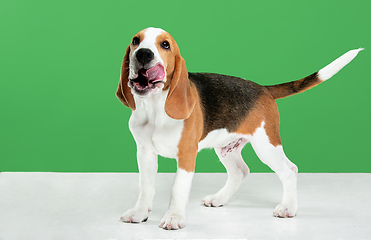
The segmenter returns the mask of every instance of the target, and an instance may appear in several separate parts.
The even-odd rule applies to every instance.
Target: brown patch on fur
[[[139,41],[141,42],[143,41],[145,37],[144,33],[146,29],[142,30],[135,35],[134,35],[132,39],[136,38],[135,37],[139,38]],[[131,52],[129,56],[129,60],[130,59],[133,52],[139,47],[140,43],[137,45],[133,45],[132,42],[131,42],[129,46],[130,48],[130,52]]]
[[[285,83],[276,85],[266,86],[265,86],[271,93],[274,99],[277,99],[286,97],[299,93],[303,92],[321,83],[322,81],[318,77],[318,72],[299,80]]]
[[[184,120],[184,125],[181,137],[178,146],[178,167],[188,172],[194,172],[195,168],[196,158],[198,151],[198,143],[202,137],[203,127],[203,119],[201,107],[199,98],[195,86],[191,86],[193,94],[196,96],[196,103],[194,108],[190,117]]]
[[[168,116],[172,118],[177,120],[186,119],[190,116],[195,105],[195,97],[191,89],[190,82],[188,78],[188,73],[184,59],[181,57],[179,49],[177,44],[173,38],[169,33],[165,32],[157,36],[156,41],[156,46],[164,63],[164,66],[166,70],[166,81],[163,90],[169,90],[169,92],[165,104],[165,110]],[[160,46],[165,41],[169,43],[170,47],[169,49],[165,49]]]
[[[167,98],[165,104],[165,111],[169,117],[179,120],[189,118],[195,106],[196,100],[195,94],[197,93],[195,89],[192,90],[191,84],[188,78],[188,74],[185,63],[184,59],[178,54],[175,58],[175,69],[172,77],[170,81],[167,77],[167,81],[171,82]]]
[[[132,94],[130,89],[127,84],[129,80],[128,78],[129,74],[129,66],[130,54],[131,50],[130,49],[130,45],[126,48],[126,53],[124,57],[121,69],[121,76],[119,82],[118,88],[116,92],[116,95],[121,102],[126,106],[131,108],[133,110],[137,109],[136,108],[134,98]]]
[[[165,104],[165,110],[169,117],[176,119],[184,119],[184,125],[181,137],[178,146],[178,167],[188,172],[194,172],[195,168],[196,158],[198,150],[198,143],[200,140],[203,130],[203,120],[200,100],[195,86],[188,80],[188,73],[184,59],[181,57],[178,45],[170,34],[165,32],[156,38],[156,45],[161,57],[164,62],[164,66],[166,70],[167,77],[163,90],[170,89]],[[168,41],[170,45],[170,49],[163,49],[160,44],[165,41]]]
[[[268,91],[261,96],[258,100],[252,111],[250,111],[245,120],[239,127],[236,133],[251,135],[253,135],[255,132],[261,125],[264,120],[265,123],[264,128],[267,134],[271,144],[274,146],[282,145],[281,139],[279,133],[279,128],[280,120],[277,105],[275,101]]]
[[[126,51],[123,61],[121,69],[121,76],[119,82],[118,88],[116,92],[116,95],[121,102],[126,106],[130,108],[134,111],[136,108],[134,98],[132,94],[130,89],[127,84],[129,80],[128,78],[129,76],[129,67],[131,56],[132,54],[139,45],[134,45],[133,46],[132,41],[127,48]],[[141,42],[144,38],[144,30],[143,30],[133,36],[133,38],[137,37]]]
[[[172,80],[176,67],[176,57],[179,56],[180,58],[180,53],[179,48],[176,42],[170,34],[166,32],[163,33],[157,36],[156,41],[156,46],[162,60],[163,60],[165,69],[166,69],[167,79],[163,90],[167,90],[169,87],[171,83],[171,78]],[[168,49],[164,49],[161,47],[161,43],[163,42],[165,41],[169,42],[170,48]]]

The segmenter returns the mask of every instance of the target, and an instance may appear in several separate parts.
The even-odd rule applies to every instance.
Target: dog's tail
[[[284,98],[307,90],[325,81],[330,78],[343,68],[346,65],[356,57],[359,51],[363,50],[363,48],[358,48],[360,49],[351,50],[341,56],[317,72],[313,73],[313,74],[302,79],[277,85],[265,86],[271,93],[274,99]]]

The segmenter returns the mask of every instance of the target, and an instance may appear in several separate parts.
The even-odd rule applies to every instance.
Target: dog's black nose
[[[154,54],[151,50],[146,48],[141,48],[143,49],[139,49],[136,54],[136,59],[137,57],[138,62],[144,65],[150,62],[150,61],[154,59]]]

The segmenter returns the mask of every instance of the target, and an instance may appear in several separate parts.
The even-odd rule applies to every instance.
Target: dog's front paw
[[[288,204],[284,204],[282,203],[278,205],[277,206],[274,211],[273,214],[275,217],[284,218],[291,218],[295,216],[296,216],[297,207],[293,205],[294,206],[292,206]]]
[[[150,210],[149,209],[141,208],[134,208],[125,212],[121,218],[119,219],[122,221],[128,223],[137,223],[146,222],[148,218]]]
[[[170,212],[168,211],[163,218],[159,226],[160,227],[166,230],[177,230],[185,227],[186,221],[184,215],[174,212]]]
[[[207,207],[219,207],[223,206],[227,204],[228,199],[226,199],[222,196],[218,194],[213,194],[215,195],[210,195],[205,197],[202,201],[203,205],[205,205]]]

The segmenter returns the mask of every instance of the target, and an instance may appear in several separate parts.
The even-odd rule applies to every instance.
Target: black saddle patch
[[[236,77],[209,73],[189,73],[189,79],[196,87],[199,93],[203,107],[204,125],[205,126],[203,136],[206,136],[209,132],[213,130],[225,128],[230,132],[235,132],[248,114],[255,106],[259,98],[264,92],[264,87],[251,81]]]

